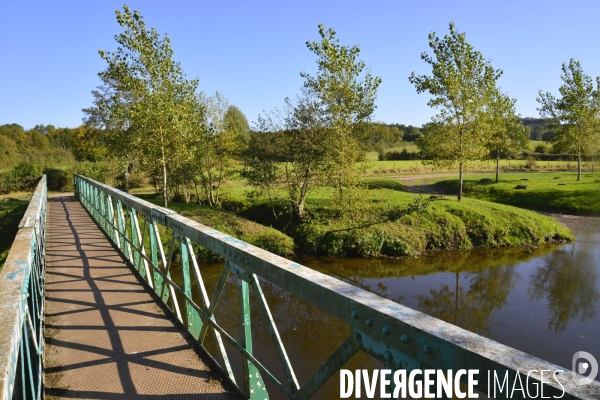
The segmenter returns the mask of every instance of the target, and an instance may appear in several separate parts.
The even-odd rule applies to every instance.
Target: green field
[[[554,172],[546,173],[514,173],[501,175],[500,183],[483,183],[479,181],[483,178],[495,178],[491,175],[465,176],[464,187],[464,194],[468,197],[498,203],[507,204],[523,208],[542,211],[581,215],[600,215],[600,174],[583,173],[580,181],[576,181],[576,173]],[[443,178],[433,185],[441,191],[456,193],[458,188],[458,180]],[[516,189],[516,185],[527,185],[527,189]]]
[[[378,176],[394,174],[417,174],[440,173],[458,171],[458,168],[442,168],[424,164],[421,160],[400,160],[398,161],[374,161],[366,163],[366,174]],[[577,162],[562,161],[510,160],[500,160],[500,171],[575,171],[577,168]],[[496,165],[494,160],[489,160],[476,163],[467,167],[465,172],[490,172],[495,171]],[[591,162],[583,162],[581,167],[585,170],[591,170],[592,165]]]

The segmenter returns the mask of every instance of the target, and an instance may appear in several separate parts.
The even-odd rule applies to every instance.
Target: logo
[[[573,355],[572,362],[572,372],[574,380],[577,385],[586,385],[594,381],[598,373],[598,363],[596,359],[590,353],[583,351],[579,351]],[[585,376],[580,376],[588,373],[589,371],[589,375]],[[585,361],[580,360],[584,359]]]

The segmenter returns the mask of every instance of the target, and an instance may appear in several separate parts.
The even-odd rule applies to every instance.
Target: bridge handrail
[[[43,381],[43,333],[45,246],[45,226],[47,203],[47,192],[46,175],[43,175],[32,197],[29,205],[20,223],[18,231],[0,275],[0,399],[5,400],[17,398],[30,399],[42,399]]]
[[[244,358],[244,393],[255,393],[265,386],[261,378],[267,378],[289,399],[308,399],[360,349],[383,362],[386,368],[407,370],[431,368],[444,370],[479,369],[481,375],[476,388],[486,394],[488,387],[488,371],[503,377],[506,372],[510,383],[514,382],[518,373],[521,380],[539,384],[543,381],[546,395],[560,397],[564,393],[563,399],[600,399],[600,384],[596,381],[587,385],[578,385],[576,380],[582,378],[563,368],[356,287],[249,244],[166,209],[83,176],[75,175],[76,190],[81,202],[145,280],[202,346],[209,326],[213,328],[225,366],[220,366],[236,384],[222,341],[227,340]],[[258,277],[270,282],[351,325],[351,334],[305,383],[299,385],[263,294]],[[288,381],[287,385],[281,382],[256,359],[252,353],[249,306],[250,285],[266,320]],[[230,274],[239,279],[241,290],[240,310],[242,315],[243,341],[237,341],[215,321],[214,312],[226,281]],[[190,240],[216,253],[225,259],[224,271],[212,297],[208,298]],[[169,271],[176,241],[179,245],[184,284],[182,288],[171,280]],[[161,244],[158,225],[172,229],[170,252],[166,256]],[[542,375],[541,370],[564,370],[559,376],[562,386]],[[201,294],[201,306],[192,301],[191,282],[194,277]],[[183,298],[184,314],[174,293]],[[144,228],[140,229],[138,214],[144,218]]]

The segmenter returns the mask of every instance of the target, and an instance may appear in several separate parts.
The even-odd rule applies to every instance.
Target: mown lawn
[[[576,173],[568,172],[549,172],[547,173],[521,173],[501,174],[499,183],[496,185],[494,175],[487,175],[467,176],[464,181],[464,194],[469,198],[510,205],[533,210],[568,214],[600,216],[600,173],[583,173],[580,181],[576,181]],[[458,189],[458,179],[443,179],[433,185],[441,191],[456,193]],[[480,181],[484,178],[491,178],[494,182],[489,184]],[[516,189],[517,185],[526,185],[527,189]]]

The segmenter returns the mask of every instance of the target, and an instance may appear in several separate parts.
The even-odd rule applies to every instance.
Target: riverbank
[[[273,227],[287,234],[294,239],[297,254],[322,255],[344,257],[417,256],[431,250],[462,250],[477,247],[497,248],[504,247],[533,247],[548,243],[558,243],[572,240],[574,236],[569,230],[551,218],[528,210],[472,199],[465,199],[459,202],[450,196],[438,196],[433,198],[405,192],[403,185],[397,184],[391,188],[384,185],[370,185],[371,190],[362,190],[359,195],[360,201],[342,210],[334,201],[333,189],[319,189],[312,193],[307,201],[307,215],[301,220],[293,218],[285,204],[271,204],[263,200],[242,204],[240,215],[259,223]]]

